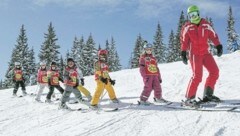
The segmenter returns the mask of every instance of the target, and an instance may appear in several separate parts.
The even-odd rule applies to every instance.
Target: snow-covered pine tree
[[[175,36],[175,40],[174,44],[175,42],[174,46],[175,45],[174,49],[175,57],[174,55],[175,60],[173,61],[177,61],[181,60],[181,54],[180,56],[181,50],[180,35],[182,27],[186,21],[184,16],[184,12],[182,11],[180,15],[178,24],[177,31]]]
[[[82,70],[87,69],[87,68],[84,64],[83,56],[83,52],[82,52],[84,45],[84,40],[83,35],[80,39],[79,41],[76,36],[74,39],[73,46],[70,54],[71,54],[70,56],[75,60],[76,64],[78,67],[79,68]]]
[[[8,69],[5,74],[5,80],[4,81],[6,88],[11,87],[13,87],[12,81],[13,79],[12,80],[12,75],[9,75],[9,73],[14,67],[14,62],[19,61],[17,60],[16,59],[15,54],[17,47],[16,49],[16,44],[15,47],[12,51],[12,53],[10,62],[8,62]]]
[[[139,67],[139,60],[140,56],[143,52],[143,45],[144,47],[143,42],[144,44],[143,40],[144,41],[141,36],[141,35],[140,33],[137,37],[135,44],[135,47],[133,51],[133,56],[131,62],[131,68],[135,68]]]
[[[175,60],[175,51],[176,53],[175,48],[175,44],[174,46],[175,42],[175,38],[173,30],[172,29],[169,36],[168,47],[167,56],[167,60],[165,61],[170,62],[174,62]]]
[[[110,52],[110,45],[108,40],[106,40],[105,49],[106,51],[107,49],[108,53]],[[109,59],[109,55],[108,56],[108,61]]]
[[[77,62],[76,59],[77,61],[80,53],[80,49],[81,50],[79,46],[79,42],[76,36],[74,38],[73,44],[70,55],[72,59],[73,58],[75,61],[76,62]]]
[[[127,68],[130,69],[132,68],[132,64],[133,56],[133,52],[131,52],[130,57],[128,61],[128,65]]]
[[[29,69],[30,79],[31,85],[35,85],[37,82],[37,78],[36,80],[37,76],[37,66],[36,65],[35,54],[33,46],[32,48],[29,52],[28,64],[29,66],[28,71]]]
[[[60,61],[59,70],[61,78],[63,76],[63,72],[65,67],[64,62],[62,55],[61,54]]]
[[[166,62],[166,48],[163,43],[163,35],[162,30],[160,24],[161,23],[158,23],[156,32],[154,38],[153,46],[154,50],[153,51],[154,55],[156,58],[158,62],[158,63],[162,63]]]
[[[69,54],[69,49],[68,51],[67,49],[66,55],[65,59],[66,58],[64,63],[67,64],[65,63],[67,59],[68,58],[72,57],[71,54],[70,52]]]
[[[236,32],[234,27],[235,21],[235,19],[234,19],[231,6],[229,6],[228,16],[227,25],[227,38],[228,36],[227,43],[227,49],[229,52],[233,52],[240,49],[240,45],[238,44],[239,36]]]
[[[110,71],[116,71],[121,69],[121,67],[119,57],[116,50],[116,47],[114,38],[112,37],[111,39],[109,52],[108,53],[108,62]],[[105,44],[107,45],[107,43]],[[107,46],[105,47],[107,48]]]
[[[60,56],[59,50],[60,46],[56,43],[58,39],[56,36],[54,29],[53,25],[52,27],[52,22],[50,22],[50,25],[48,27],[48,32],[46,33],[44,33],[44,39],[45,39],[41,46],[40,52],[38,56],[39,56],[39,60],[42,61],[46,61],[47,65],[48,67],[52,61],[55,61],[58,65],[59,63],[59,54]]]
[[[6,81],[5,79],[6,86],[11,86],[12,84],[12,79],[13,75],[12,74],[9,78],[8,76],[8,72],[14,68],[14,63],[16,62],[20,62],[22,66],[24,74],[25,80],[25,81],[28,85],[29,81],[30,74],[29,71],[29,67],[30,69],[29,62],[28,64],[30,54],[29,53],[29,49],[27,41],[28,40],[26,35],[26,31],[24,27],[24,25],[22,25],[20,31],[20,33],[17,39],[17,43],[16,43],[14,48],[12,52],[11,59],[9,63],[9,67],[7,71],[5,77],[6,75]]]
[[[79,55],[79,60],[77,60],[78,66],[82,71],[85,69],[87,69],[87,65],[86,67],[85,64],[83,54],[83,49],[85,45],[84,41],[84,37],[82,36],[79,41],[79,47],[81,50],[79,51],[81,51]],[[84,73],[83,75],[85,76]]]
[[[64,66],[65,64],[64,68],[66,66],[67,62],[67,58],[73,57],[71,55],[71,53],[69,53],[69,50],[67,50],[65,58],[63,61]]]
[[[107,39],[106,41],[105,50],[109,51],[108,52],[107,62],[109,66],[109,70],[112,71],[113,71],[114,63],[114,55],[113,50],[115,49],[112,49],[112,43],[111,45]]]
[[[84,66],[88,67],[86,69],[82,69],[83,75],[85,76],[89,75],[93,75],[94,73],[94,65],[93,65],[94,63],[97,59],[97,49],[95,47],[95,43],[91,34],[90,35],[87,40],[86,43],[85,47],[84,45],[82,52],[83,50],[83,54]]]
[[[3,83],[1,79],[0,82],[0,90],[3,89]]]
[[[122,66],[120,62],[120,60],[117,50],[115,53],[115,64],[114,71],[118,71],[121,70]]]
[[[99,43],[98,50],[98,51],[102,49],[100,44]]]
[[[209,50],[211,54],[216,55],[217,53],[217,52],[214,45],[212,41],[209,40],[208,42],[209,46]],[[210,18],[206,17],[206,20],[209,22],[213,29],[214,29],[214,25],[211,17]]]

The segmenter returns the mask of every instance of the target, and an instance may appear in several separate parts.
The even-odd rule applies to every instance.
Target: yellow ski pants
[[[106,84],[100,81],[101,80],[96,80],[97,86],[94,94],[93,97],[92,102],[91,100],[91,105],[97,105],[99,101],[99,99],[102,94],[104,90],[105,89],[106,89],[111,100],[115,98],[116,98],[116,96],[113,88],[110,82],[109,82]]]
[[[90,92],[85,88],[81,85],[80,84],[77,88],[79,91],[83,93],[86,97],[91,96]]]

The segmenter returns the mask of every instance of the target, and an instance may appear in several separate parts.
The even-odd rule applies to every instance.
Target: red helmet
[[[107,55],[108,53],[108,51],[106,50],[99,50],[98,52],[98,56],[103,55]]]

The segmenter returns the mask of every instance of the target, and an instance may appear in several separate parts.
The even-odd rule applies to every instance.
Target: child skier
[[[68,58],[67,61],[67,65],[64,70],[64,83],[66,87],[61,99],[61,102],[59,106],[59,109],[70,109],[66,104],[66,103],[69,99],[71,93],[73,92],[75,96],[78,100],[79,102],[87,105],[87,104],[86,100],[82,99],[82,96],[79,90],[77,90],[77,88],[79,85],[79,76],[77,70],[77,68],[73,59],[72,58]]]
[[[49,91],[47,95],[46,100],[45,102],[49,103],[53,102],[51,101],[51,97],[54,91],[54,88],[57,88],[62,95],[64,91],[64,89],[59,85],[59,81],[63,82],[63,80],[60,76],[59,71],[57,69],[56,62],[52,62],[50,66],[50,68],[47,72],[48,81]]]
[[[98,61],[96,61],[94,65],[95,73],[95,80],[97,84],[96,90],[93,96],[93,98],[91,102],[91,108],[93,109],[97,109],[98,107],[98,105],[99,99],[105,88],[107,91],[109,96],[113,103],[119,103],[119,101],[116,97],[114,90],[112,86],[113,85],[115,84],[115,80],[112,80],[109,75],[109,73],[107,61],[107,50],[99,50],[98,53]]]
[[[46,64],[45,62],[41,62],[40,65],[40,67],[38,71],[37,78],[38,86],[38,90],[35,100],[39,102],[41,102],[41,96],[43,91],[46,86],[47,89],[48,85],[48,81],[47,72]]]
[[[92,99],[91,93],[84,87],[84,80],[82,72],[78,67],[77,69],[76,69],[79,76],[79,78],[81,82],[82,83],[77,86],[77,90],[78,90],[86,96],[88,102],[90,102]],[[78,101],[76,100],[72,103],[78,103]]]
[[[140,72],[143,79],[144,84],[144,88],[141,94],[139,103],[145,105],[149,105],[150,103],[151,102],[147,101],[150,95],[152,90],[154,90],[154,101],[157,103],[167,103],[169,102],[162,98],[162,91],[161,86],[162,80],[161,75],[159,69],[157,65],[157,61],[155,57],[153,56],[152,51],[153,47],[152,44],[147,44],[147,42],[144,46],[144,52],[141,56],[139,60],[139,62]]]
[[[186,100],[183,104],[187,106],[197,106],[198,102],[195,99],[196,94],[199,83],[202,81],[203,71],[203,65],[209,73],[208,77],[205,84],[205,88],[203,98],[203,102],[211,101],[220,102],[219,98],[213,95],[214,91],[214,87],[219,76],[219,70],[217,65],[211,53],[209,53],[208,48],[209,47],[208,42],[210,39],[214,44],[217,51],[217,56],[220,57],[223,51],[218,36],[214,30],[208,22],[204,19],[200,17],[199,12],[199,8],[194,5],[189,7],[187,12],[190,20],[183,25],[181,33],[181,52],[183,63],[187,65],[187,51],[189,51],[189,58],[192,69],[193,75],[189,83],[186,93]]]
[[[13,96],[17,96],[17,93],[19,86],[20,85],[22,89],[22,93],[24,96],[27,95],[26,89],[25,86],[25,79],[24,75],[25,75],[23,71],[20,63],[18,62],[16,62],[14,63],[15,67],[11,70],[9,71],[8,76],[8,77],[12,77],[13,81],[14,85],[15,84],[13,92]]]

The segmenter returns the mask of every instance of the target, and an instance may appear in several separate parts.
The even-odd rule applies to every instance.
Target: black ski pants
[[[60,85],[55,85],[57,86],[49,86],[49,91],[46,98],[49,99],[51,99],[51,97],[54,91],[54,87],[55,88],[62,94],[63,94],[64,90]]]
[[[23,81],[16,81],[15,84],[13,92],[14,93],[16,94],[19,88],[20,85],[21,87],[23,92],[27,91],[26,90],[25,85]]]

